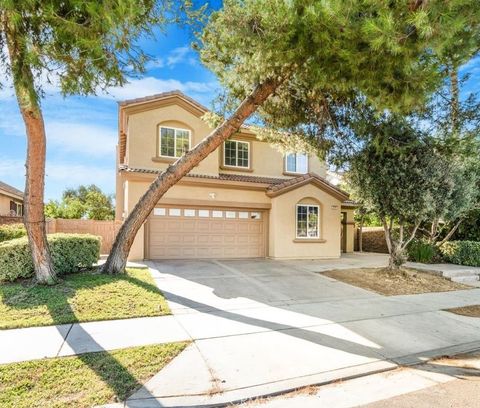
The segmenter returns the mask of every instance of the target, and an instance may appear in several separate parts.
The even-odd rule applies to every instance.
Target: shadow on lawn
[[[34,284],[30,279],[19,283],[7,283],[0,285],[0,296],[4,304],[11,308],[24,310],[31,309],[41,306],[46,306],[54,325],[80,322],[68,301],[75,296],[78,290],[85,290],[92,289],[113,283],[119,281],[124,281],[137,286],[149,292],[161,295],[161,291],[156,286],[135,277],[127,275],[104,275],[94,271],[87,271],[65,276],[59,284],[52,286],[43,286]],[[106,318],[100,320],[111,320],[116,318],[114,317],[110,319]],[[12,327],[0,327],[0,329],[10,328]]]
[[[131,276],[122,276],[96,275],[97,279],[90,280],[86,279],[81,284],[69,285],[69,281],[82,274],[86,276],[92,273],[85,272],[81,274],[67,276],[64,281],[55,286],[43,287],[33,285],[25,287],[26,291],[19,295],[15,295],[11,289],[14,284],[0,285],[0,292],[3,296],[3,301],[11,307],[28,308],[45,305],[56,325],[77,322],[78,320],[69,302],[69,298],[73,297],[76,290],[97,287],[111,282],[118,279],[124,279],[149,291],[160,293],[158,287]],[[65,337],[61,349],[67,344],[80,360],[92,370],[108,385],[120,402],[125,400],[143,385],[113,356],[99,344],[95,340],[79,323],[75,328],[75,338],[82,338],[82,344],[89,344],[89,349],[102,354],[103,359],[92,358],[92,352],[86,352],[79,342],[74,341],[69,335],[72,328],[66,333],[56,326],[60,334]],[[41,296],[37,296],[33,299],[28,296],[29,290],[35,289],[41,291]],[[152,408],[161,406],[150,393],[147,398],[153,398],[148,402]]]

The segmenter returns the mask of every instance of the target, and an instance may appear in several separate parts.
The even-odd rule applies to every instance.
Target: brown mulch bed
[[[455,314],[471,317],[475,317],[480,318],[480,305],[473,305],[469,306],[461,307],[449,309],[444,310]]]
[[[409,268],[403,268],[398,271],[393,271],[383,268],[357,268],[356,269],[334,270],[321,273],[329,277],[351,285],[375,292],[382,295],[389,296],[416,294],[435,292],[442,292],[458,290],[473,289],[469,286],[451,281],[443,277]]]

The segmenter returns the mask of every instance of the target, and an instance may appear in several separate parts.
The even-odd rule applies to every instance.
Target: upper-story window
[[[249,168],[249,149],[250,145],[249,142],[232,140],[225,141],[224,150],[224,165],[227,166],[246,168]]]
[[[301,153],[288,153],[285,157],[285,168],[286,172],[291,173],[306,174],[308,171],[308,155]]]
[[[190,131],[185,129],[172,128],[166,127],[160,127],[159,142],[159,155],[169,157],[180,157],[190,149]]]

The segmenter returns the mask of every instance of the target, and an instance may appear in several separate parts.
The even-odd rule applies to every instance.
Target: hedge
[[[7,224],[5,225],[0,225],[0,242],[1,242],[18,238],[25,236],[26,236],[26,230],[23,224]]]
[[[53,265],[57,273],[61,275],[78,272],[83,268],[88,268],[93,266],[98,260],[100,253],[100,237],[83,234],[66,234],[58,233],[48,235],[47,238],[52,258]],[[34,274],[34,270],[29,247],[27,237],[23,237],[16,239],[7,241],[0,243],[0,281],[12,281],[19,278],[31,278]]]
[[[461,265],[472,266],[480,266],[480,242],[476,241],[450,241],[442,245],[440,249],[444,257],[448,262]]]

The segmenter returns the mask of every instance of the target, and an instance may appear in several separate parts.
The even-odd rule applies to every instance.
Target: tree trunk
[[[394,246],[394,247],[390,254],[389,260],[388,269],[393,270],[399,270],[401,267],[405,262],[405,255],[404,250],[398,247]]]
[[[278,87],[282,83],[283,79],[269,79],[256,86],[249,96],[242,102],[230,118],[225,121],[200,143],[170,166],[155,179],[136,205],[122,225],[118,233],[107,260],[102,269],[103,273],[119,273],[124,272],[130,248],[138,231],[158,202],[166,192],[199,163],[239,129],[243,123]]]
[[[456,231],[460,225],[463,221],[463,218],[460,218],[450,230],[444,238],[438,244],[439,248],[441,246],[449,240]]]
[[[35,89],[34,78],[26,57],[26,45],[19,40],[24,37],[16,31],[16,26],[9,21],[8,16],[3,15],[4,30],[9,54],[13,81],[18,104],[25,124],[27,138],[26,179],[24,197],[24,221],[27,232],[35,273],[36,280],[42,284],[54,284],[56,280],[56,275],[52,265],[51,258],[47,242],[44,209],[44,193],[46,146],[46,138],[43,118]]]
[[[458,69],[452,66],[449,73],[450,79],[450,85],[452,98],[451,103],[451,113],[452,129],[454,137],[458,137],[459,130],[459,109],[460,111],[459,102],[459,88],[458,73]]]

